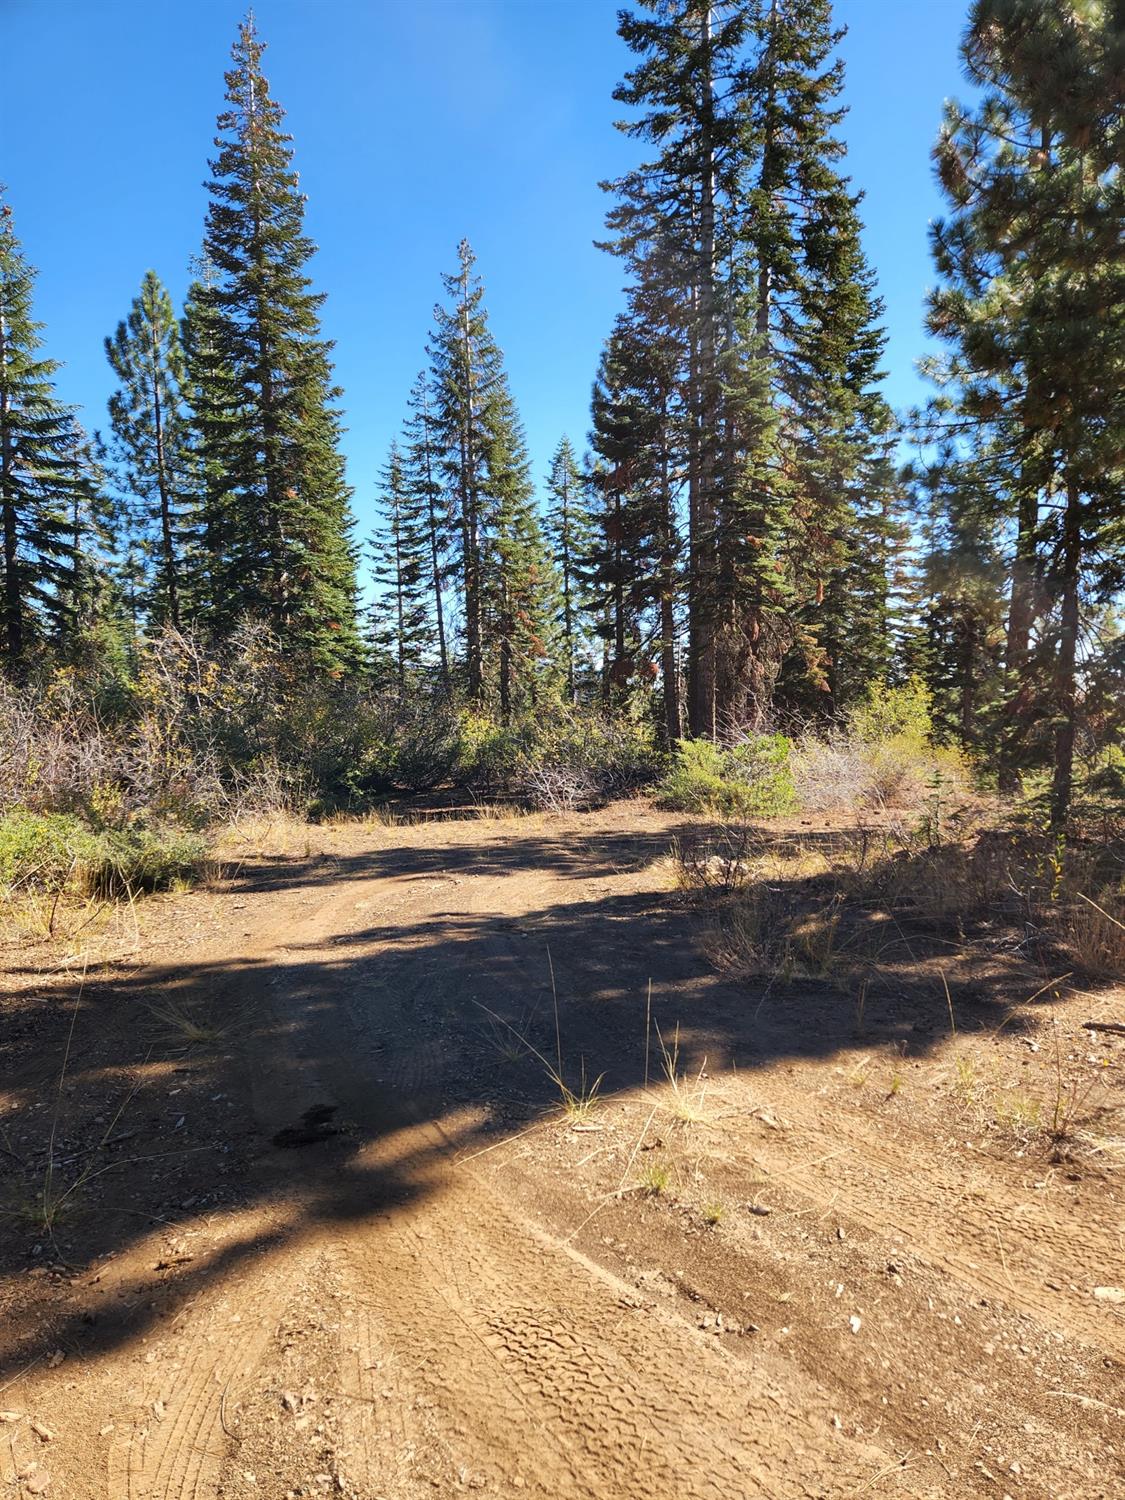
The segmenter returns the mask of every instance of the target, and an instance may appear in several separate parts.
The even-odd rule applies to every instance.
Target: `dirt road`
[[[949,1034],[943,997],[905,975],[869,1001],[859,1036],[853,1002],[834,988],[736,982],[716,972],[701,946],[700,918],[671,889],[673,821],[637,803],[586,817],[323,829],[316,849],[250,857],[215,888],[154,905],[137,955],[87,972],[76,1013],[77,968],[17,960],[5,1035],[5,1153],[33,1198],[51,1161],[57,1209],[48,1232],[14,1211],[6,1235],[0,1473],[9,1493],[90,1500],[197,1500],[342,1494],[369,1500],[466,1493],[605,1500],[863,1495],[1111,1498],[1125,1486],[1125,1198],[1114,1158],[1054,1156],[1033,1133],[1001,1139],[968,1106],[964,1074],[1046,1089],[1044,1027],[1093,1048],[1077,1021],[1089,996],[1047,1010],[980,991]],[[1123,1049],[1108,1041],[1096,1061],[1121,1088]],[[594,1106],[563,1111],[552,1069],[579,1098],[598,1090]]]

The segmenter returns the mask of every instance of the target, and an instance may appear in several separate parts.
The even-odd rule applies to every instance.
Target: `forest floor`
[[[737,974],[717,960],[709,912],[677,888],[671,848],[692,823],[634,801],[589,814],[246,829],[220,878],[194,891],[152,898],[78,930],[77,914],[58,914],[53,938],[4,935],[0,1012],[0,1494],[66,1500],[264,1500],[336,1494],[371,1500],[486,1494],[603,1500],[886,1496],[1107,1499],[1125,1494],[1125,1039],[1084,1023],[1125,1019],[1125,991],[1062,980],[1010,950],[980,944],[934,974],[905,960],[857,997],[832,979]],[[834,831],[816,820],[775,830],[815,840]]]

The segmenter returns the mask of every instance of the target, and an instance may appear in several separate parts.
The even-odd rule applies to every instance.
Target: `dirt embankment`
[[[11,1494],[87,1500],[348,1495],[367,1500],[480,1493],[611,1500],[874,1495],[1109,1498],[1125,1492],[1125,1224],[1122,1162],[1125,1038],[1081,1023],[1125,1014],[1121,992],[1047,988],[1032,966],[983,957],[975,975],[952,968],[955,1012],[928,972],[902,964],[856,1000],[843,985],[777,974],[736,979],[714,967],[704,917],[675,893],[668,857],[678,823],[637,803],[582,817],[322,829],[282,855],[253,851],[215,888],[150,903],[130,955],[93,964],[52,945],[12,945],[3,1015],[3,1372],[0,1376],[0,1476]],[[1089,1129],[1065,1150],[1043,1126],[1071,1086]]]

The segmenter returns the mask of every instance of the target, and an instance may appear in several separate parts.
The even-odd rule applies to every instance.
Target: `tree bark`
[[[1069,817],[1073,787],[1073,765],[1076,740],[1077,708],[1076,672],[1080,614],[1079,603],[1082,538],[1081,498],[1077,483],[1069,477],[1066,486],[1066,503],[1063,520],[1060,636],[1055,677],[1055,706],[1058,722],[1055,739],[1053,779],[1051,797],[1051,827],[1056,832],[1064,830]]]

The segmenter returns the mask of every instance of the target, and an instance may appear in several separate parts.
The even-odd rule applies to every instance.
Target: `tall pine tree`
[[[933,228],[933,250],[941,282],[930,301],[929,326],[952,350],[940,374],[946,387],[942,410],[949,433],[962,439],[969,465],[980,446],[1006,461],[1006,479],[990,489],[991,518],[1009,535],[1011,583],[1006,647],[1008,723],[1016,729],[1048,714],[1053,726],[1052,822],[1061,829],[1069,814],[1086,668],[1080,650],[1083,621],[1092,619],[1121,586],[1125,333],[1118,311],[1125,300],[1125,263],[1120,253],[1125,205],[1120,156],[1120,9],[1106,0],[980,0],[973,6],[963,48],[966,71],[981,95],[974,109],[950,105],[935,155],[952,212]],[[1036,705],[1032,628],[1051,654],[1049,691]],[[1028,746],[1009,735],[1000,768],[1010,784]]]
[[[560,605],[557,623],[560,634],[568,698],[573,703],[578,702],[578,686],[588,654],[588,633],[585,620],[586,604],[582,578],[584,565],[592,546],[592,519],[589,513],[585,481],[569,438],[563,435],[553,455],[547,482],[548,506],[545,516],[545,535],[559,583]]]
[[[427,555],[426,571],[430,609],[438,652],[441,688],[447,693],[451,686],[450,652],[447,632],[445,595],[451,572],[450,556],[451,524],[448,496],[442,481],[442,459],[440,435],[428,373],[423,371],[417,377],[408,400],[403,461],[408,507],[416,525],[424,536]]]
[[[191,335],[200,447],[212,481],[205,523],[211,555],[213,625],[224,631],[242,614],[257,614],[270,622],[286,648],[336,670],[355,658],[355,560],[351,540],[350,491],[345,481],[330,344],[319,332],[323,294],[313,292],[306,268],[316,248],[304,232],[304,204],[280,107],[272,97],[261,67],[263,47],[249,18],[241,26],[226,79],[228,108],[219,116],[204,247],[214,280],[195,286],[188,313],[203,325]],[[202,384],[199,364],[210,364],[212,380]]]
[[[380,525],[371,543],[375,597],[370,610],[371,639],[377,676],[389,675],[401,694],[423,666],[431,638],[426,606],[428,575],[428,551],[426,533],[416,524],[411,508],[401,454],[397,443],[392,443],[381,477],[379,497]]]
[[[154,625],[166,621],[177,628],[195,611],[194,570],[198,567],[197,495],[187,412],[184,401],[185,366],[179,327],[169,295],[154,271],[148,270],[128,315],[105,343],[107,357],[120,385],[109,399],[109,413],[124,490],[132,499],[129,520],[150,563],[145,614]]]
[[[653,157],[612,185],[611,248],[628,262],[631,316],[647,337],[669,339],[676,349],[673,399],[687,494],[688,707],[693,733],[734,733],[767,717],[785,656],[796,649],[809,669],[824,675],[815,619],[833,573],[845,564],[859,474],[880,448],[888,417],[875,389],[882,343],[880,307],[860,245],[859,199],[839,169],[842,70],[828,0],[650,1],[642,15],[621,13],[620,33],[640,60],[614,96],[641,113],[621,127],[654,147]]]
[[[463,612],[465,682],[469,696],[480,700],[494,693],[505,715],[521,701],[534,701],[545,690],[556,667],[550,617],[553,577],[535,507],[525,439],[504,369],[502,352],[491,334],[472,248],[463,240],[458,248],[459,270],[443,279],[450,306],[435,308],[435,328],[430,345],[435,421],[453,510],[457,544],[457,569]]]
[[[76,477],[76,430],[72,412],[56,397],[54,379],[59,364],[41,354],[41,326],[33,317],[34,274],[15,235],[10,207],[0,199],[0,534],[0,648],[7,671],[18,680],[27,669],[32,648],[56,630],[63,603],[63,585],[73,561],[70,502]]]

